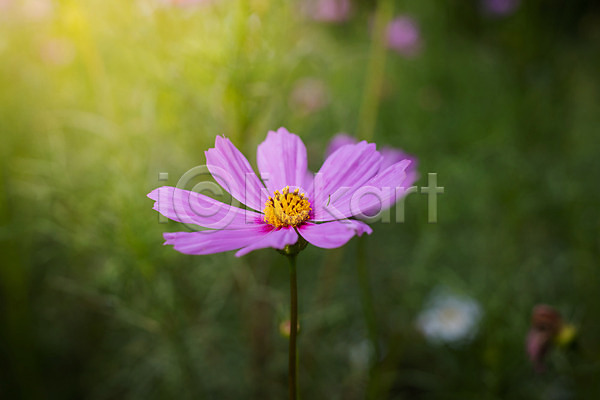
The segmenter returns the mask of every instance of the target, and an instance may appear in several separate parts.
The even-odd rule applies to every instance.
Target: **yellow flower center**
[[[306,221],[309,217],[311,209],[311,205],[305,195],[296,188],[293,192],[289,193],[289,185],[282,189],[281,194],[277,189],[273,196],[269,198],[265,204],[264,213],[265,214],[264,221],[272,226],[277,228],[290,226],[295,227]]]

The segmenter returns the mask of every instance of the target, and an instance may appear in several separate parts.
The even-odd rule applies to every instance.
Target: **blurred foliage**
[[[356,3],[351,20],[333,25],[308,20],[297,3],[262,0],[212,0],[180,7],[168,0],[1,1],[0,9],[0,397],[65,399],[242,398],[284,398],[287,390],[287,342],[277,331],[288,315],[287,263],[273,250],[261,250],[239,260],[231,254],[191,257],[161,245],[164,230],[182,230],[178,223],[161,224],[146,194],[159,185],[174,184],[185,171],[204,162],[203,151],[212,146],[216,134],[225,134],[254,161],[255,149],[268,130],[284,126],[301,136],[308,146],[310,167],[318,170],[327,141],[339,131],[357,134],[372,43],[370,29],[375,2]],[[599,201],[600,153],[600,6],[592,0],[523,0],[515,13],[500,17],[484,13],[478,0],[403,1],[395,3],[395,13],[410,15],[420,23],[424,49],[414,59],[387,52],[373,140],[380,145],[399,146],[418,157],[422,187],[432,171],[446,191],[439,199],[439,223],[427,224],[426,196],[412,193],[407,200],[404,224],[375,224],[367,248],[382,355],[371,372],[363,356],[367,334],[360,303],[355,264],[356,239],[337,251],[310,248],[299,256],[300,333],[300,386],[305,399],[554,399],[596,398],[600,393]],[[430,292],[441,284],[472,297],[482,306],[483,316],[474,341],[457,346],[429,344],[415,328],[415,320]],[[531,310],[536,303],[551,303],[579,330],[576,346],[551,352],[546,373],[535,375],[523,349]],[[316,102],[292,95],[301,81],[321,82],[322,97]],[[169,172],[168,182],[158,181],[158,172]]]

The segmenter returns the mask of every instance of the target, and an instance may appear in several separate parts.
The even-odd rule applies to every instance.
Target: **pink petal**
[[[215,148],[212,148],[205,152],[208,168],[215,180],[236,199],[242,203],[256,210],[263,210],[265,202],[267,198],[263,185],[258,178],[244,155],[225,137],[217,136],[215,142]]]
[[[406,159],[412,160],[411,161],[410,169],[416,169],[417,165],[417,159],[413,156],[406,153],[400,149],[386,146],[385,146],[379,150],[383,158],[381,168],[382,171],[386,169],[390,166]]]
[[[407,189],[414,183],[415,174],[409,175],[405,172],[411,166],[411,160],[406,159],[389,167],[384,171],[378,174],[363,185],[355,190],[349,190],[337,199],[332,200],[328,208],[333,214],[343,216],[343,218],[347,218],[351,216],[358,216],[362,217],[371,216],[379,211],[390,207],[405,194]]]
[[[413,185],[418,178],[417,168],[418,162],[417,158],[414,156],[406,153],[400,149],[391,147],[384,146],[380,151],[383,158],[380,171],[384,171],[389,167],[404,160],[410,160],[410,164],[405,171],[407,175],[406,181],[403,183],[403,187],[407,189]]]
[[[238,251],[235,256],[240,257],[254,250],[270,247],[277,249],[283,249],[287,245],[291,245],[297,242],[298,238],[296,231],[292,228],[284,228],[277,230],[273,230],[269,233],[258,240]]]
[[[302,186],[308,190],[309,190],[312,188],[314,180],[314,173],[309,170],[307,170],[304,180],[304,186]]]
[[[255,242],[260,241],[273,232],[272,228],[267,225],[254,225],[253,227],[245,229],[231,230],[212,230],[193,232],[184,232],[164,233],[165,245],[174,245],[175,250],[185,254],[199,255],[203,255],[216,253],[239,249],[250,245]]]
[[[305,180],[307,172],[307,161],[306,148],[300,137],[287,131],[284,127],[277,129],[277,132],[269,131],[266,139],[258,146],[257,155],[257,163],[262,178],[271,194],[276,190],[280,190],[286,186],[308,189],[305,185]]]
[[[213,229],[235,229],[246,228],[250,226],[261,222],[263,218],[262,214],[228,205],[204,195],[198,193],[180,189],[173,187],[164,186],[156,189],[149,193],[148,197],[155,201],[153,208],[166,217],[175,221],[188,224],[192,224]]]
[[[298,227],[300,235],[310,243],[318,247],[325,248],[336,248],[341,246],[348,242],[352,237],[356,235],[360,236],[364,233],[371,234],[372,230],[368,225],[362,222],[354,220],[342,220],[340,221],[335,221],[318,224],[305,224]]]
[[[320,170],[315,176],[311,195],[314,199],[310,199],[314,213],[313,219],[317,221],[325,221],[345,218],[337,213],[335,209],[329,209],[330,203],[348,192],[352,193],[377,174],[380,167],[382,156],[375,150],[375,145],[363,141],[359,143],[344,145],[327,158]]]
[[[406,153],[400,149],[388,146],[384,146],[379,151],[382,157],[382,162],[380,168],[380,172],[386,169],[390,166],[405,159],[409,159],[412,161],[411,168],[416,170],[417,162],[416,158]],[[325,156],[328,157],[344,145],[357,143],[357,139],[354,137],[345,133],[339,133],[332,138],[329,143],[326,151]]]
[[[540,373],[545,370],[544,360],[552,344],[552,337],[546,332],[542,332],[531,328],[527,335],[526,344],[526,350],[530,361],[533,365],[536,372]]]

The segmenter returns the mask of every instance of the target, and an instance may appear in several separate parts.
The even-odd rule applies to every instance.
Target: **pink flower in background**
[[[417,178],[417,158],[406,153],[400,149],[387,146],[383,146],[379,151],[382,156],[381,170],[382,170],[390,166],[403,160],[410,160],[410,166],[406,169],[407,177],[407,181],[411,184],[405,187],[407,188],[415,182]],[[357,139],[354,137],[344,133],[340,133],[332,138],[326,150],[326,158],[342,146],[356,143]]]
[[[25,17],[31,20],[36,21],[40,21],[51,17],[54,11],[54,3],[50,0],[26,0],[22,5],[22,11]]]
[[[328,91],[324,82],[314,78],[303,78],[296,82],[292,90],[290,97],[290,107],[302,114],[309,114],[319,110],[326,106],[329,101]]]
[[[482,4],[483,8],[486,13],[498,16],[503,16],[508,15],[512,13],[517,9],[520,4],[520,0],[482,0]]]
[[[0,10],[5,10],[9,8],[12,4],[13,0],[0,0]]]
[[[205,5],[210,3],[214,0],[159,0],[163,3],[167,5],[175,6],[180,7],[189,7],[194,6]]]
[[[352,8],[350,0],[308,0],[303,4],[305,12],[311,19],[321,22],[334,23],[338,23],[346,21],[350,18],[352,12]]]
[[[414,57],[421,51],[422,44],[419,25],[412,17],[402,16],[394,19],[388,24],[387,31],[387,44],[389,48],[407,57]]]
[[[327,157],[333,153],[342,146],[350,144],[354,144],[358,141],[356,138],[345,133],[339,133],[332,138],[329,143],[326,149],[325,156]]]
[[[40,50],[40,57],[44,63],[55,66],[65,66],[70,64],[74,60],[76,52],[74,44],[67,39],[57,38],[46,39],[41,45]]]
[[[252,169],[247,159],[226,137],[217,136],[214,147],[205,152],[208,169],[215,180],[237,200],[247,206],[247,210],[223,203],[199,193],[166,186],[154,190],[147,196],[156,201],[153,208],[166,217],[179,222],[198,225],[210,230],[187,232],[164,233],[166,244],[173,245],[176,250],[186,254],[208,254],[240,249],[235,255],[241,256],[257,249],[270,247],[280,249],[297,243],[300,238],[318,247],[331,248],[342,246],[354,236],[373,232],[367,224],[351,218],[377,205],[390,206],[396,201],[397,189],[407,186],[411,160],[405,159],[382,169],[383,157],[375,148],[375,144],[364,142],[344,145],[328,156],[318,173],[313,176],[308,170],[305,144],[298,136],[281,127],[277,132],[271,131],[257,149],[257,163],[263,183]],[[373,193],[378,196],[364,196]]]

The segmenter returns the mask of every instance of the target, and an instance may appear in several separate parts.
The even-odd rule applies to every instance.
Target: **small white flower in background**
[[[469,297],[456,295],[446,290],[438,290],[434,291],[426,307],[419,315],[417,319],[417,325],[419,329],[429,341],[437,343],[453,343],[471,340],[475,335],[482,313],[480,305],[473,299]]]
[[[368,369],[370,364],[371,357],[373,357],[373,350],[371,345],[368,340],[365,339],[350,346],[348,354],[349,362],[353,370],[358,371],[364,371]]]

